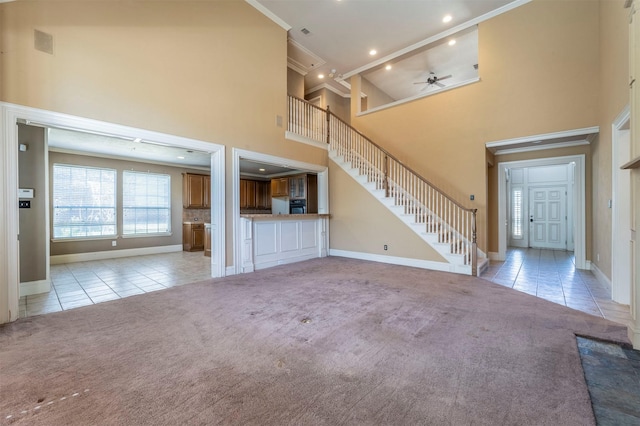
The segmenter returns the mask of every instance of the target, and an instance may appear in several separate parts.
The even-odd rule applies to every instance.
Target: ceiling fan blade
[[[441,88],[447,87],[443,84],[438,82],[437,82],[434,83]]]
[[[426,84],[429,82],[425,81],[420,81],[422,82],[415,82],[412,84]]]
[[[452,77],[452,75],[446,75],[448,76],[438,77],[437,81],[438,79],[439,81],[442,80],[447,79]]]

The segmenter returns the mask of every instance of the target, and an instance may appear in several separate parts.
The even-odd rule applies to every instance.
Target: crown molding
[[[485,21],[518,7],[530,2],[531,0],[517,0],[492,11],[442,32],[433,36],[413,44],[370,63],[364,65],[343,75],[344,80],[345,79],[385,63],[405,54],[420,48],[456,33],[464,30]]]
[[[586,136],[599,133],[599,126],[594,126],[592,127],[584,128],[565,131],[555,132],[537,135],[534,135],[522,137],[491,142],[485,144],[488,149],[530,142],[548,140],[584,135]]]
[[[283,20],[269,10],[261,4],[256,0],[244,0],[249,4],[286,31],[289,31],[292,27]]]
[[[585,145],[589,145],[591,143],[586,140],[580,140],[582,141],[565,142],[553,144],[536,145],[534,146],[517,148],[498,150],[493,154],[497,156],[502,155],[534,151],[546,150],[577,146]]]

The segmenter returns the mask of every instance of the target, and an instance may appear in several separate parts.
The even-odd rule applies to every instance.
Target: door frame
[[[618,205],[618,198],[630,196],[618,190],[618,172],[621,165],[627,163],[631,158],[631,152],[624,158],[620,158],[618,151],[618,146],[622,137],[622,132],[630,132],[629,126],[630,122],[630,108],[628,104],[615,119],[612,124],[612,210],[611,215],[612,219],[611,256],[611,290],[612,300],[621,304],[630,305],[631,299],[631,289],[633,277],[631,276],[632,270],[631,250],[629,246],[628,258],[622,261],[624,253],[620,253],[620,236],[625,234],[625,224],[620,223],[620,213]],[[624,269],[628,270],[629,276],[628,284],[620,283],[620,271]],[[630,245],[631,237],[631,223],[627,223],[626,231]],[[631,185],[631,178],[630,171],[626,171],[629,173],[629,188]],[[631,221],[631,210],[629,210],[629,218]],[[630,134],[629,137],[629,148],[631,145]]]
[[[212,246],[211,269],[212,277],[225,277],[225,264],[226,260],[225,239],[225,146],[205,141],[192,139],[96,120],[45,110],[0,102],[0,147],[2,171],[0,175],[0,324],[18,319],[19,311],[19,285],[18,204],[18,121],[45,127],[55,127],[118,136],[128,138],[139,138],[169,145],[205,151],[211,153],[211,196]],[[51,227],[47,222],[46,227]]]
[[[507,184],[506,177],[506,170],[510,168],[521,168],[574,163],[574,182],[572,194],[573,200],[573,209],[574,241],[575,264],[578,269],[590,269],[591,262],[586,259],[586,197],[585,154],[568,156],[536,159],[504,162],[498,162],[498,235],[499,243],[497,260],[506,260],[508,234],[507,209],[508,209],[506,193]]]
[[[243,245],[242,244],[242,230],[240,218],[240,160],[241,158],[269,164],[284,165],[289,168],[313,172],[317,173],[318,183],[318,214],[329,214],[328,167],[261,153],[237,148],[232,148],[232,194],[233,224],[233,243],[234,265],[227,268],[226,275],[243,274],[243,266],[241,262]]]

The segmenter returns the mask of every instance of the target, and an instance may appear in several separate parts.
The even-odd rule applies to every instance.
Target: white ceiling
[[[289,38],[320,60],[307,65],[306,87],[311,88],[324,82],[346,93],[346,88],[335,81],[374,66],[407,52],[408,47],[418,47],[473,25],[489,17],[525,3],[530,0],[246,0],[289,30]],[[336,70],[334,78],[317,79],[319,72],[328,75],[332,69]],[[446,24],[441,21],[448,13],[453,19]],[[368,55],[371,49],[378,50],[375,56]],[[303,34],[302,29],[309,30],[308,34]]]
[[[141,140],[136,142],[133,137],[129,138],[123,138],[74,130],[54,128],[48,128],[48,146],[51,151],[118,159],[157,164],[165,164],[170,166],[210,170],[211,161],[211,153],[202,151],[172,146],[163,145],[153,142]],[[274,177],[300,173],[300,171],[285,165],[278,165],[263,163],[245,159],[240,159],[240,174],[247,177],[268,179]]]

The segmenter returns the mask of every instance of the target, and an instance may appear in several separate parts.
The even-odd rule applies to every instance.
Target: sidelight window
[[[512,192],[512,239],[523,239],[523,220],[522,213],[523,215],[522,206],[523,201],[522,199],[522,188],[514,188]]]

